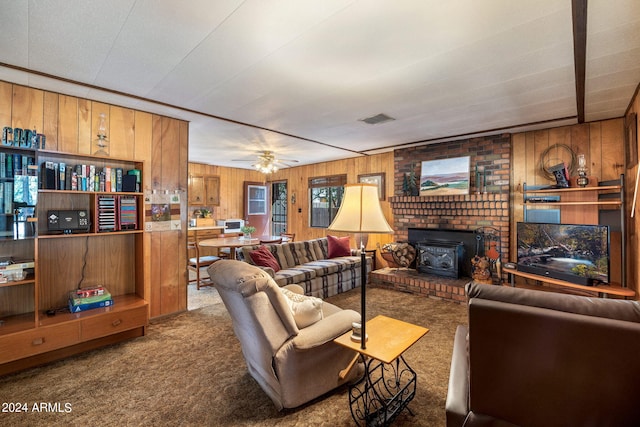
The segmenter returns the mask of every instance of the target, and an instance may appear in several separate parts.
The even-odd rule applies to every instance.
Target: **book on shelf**
[[[113,305],[113,300],[109,291],[103,287],[93,287],[89,288],[82,288],[69,292],[69,308],[72,313],[75,313],[101,307],[107,307]]]
[[[3,183],[4,191],[3,197],[4,201],[4,214],[13,214],[13,184],[14,183],[10,182]]]
[[[107,300],[88,303],[83,303],[74,305],[70,299],[69,304],[69,308],[71,313],[76,313],[93,309],[97,308],[108,307],[113,305],[113,299],[105,299]]]
[[[32,260],[19,261],[9,260],[11,261],[7,264],[0,265],[0,271],[5,270],[15,270],[20,269],[34,268],[35,266],[34,261]]]
[[[41,184],[40,184],[43,189],[56,189],[56,183],[57,181],[56,176],[56,172],[54,168],[53,162],[46,161],[41,164]]]
[[[6,168],[4,177],[9,177],[13,176],[13,158],[12,154],[8,153],[6,157]]]
[[[40,169],[40,188],[45,189],[67,190],[93,192],[123,192],[123,176],[131,175],[135,177],[136,185],[127,187],[127,192],[140,191],[140,171],[136,169],[126,171],[122,168],[106,166],[101,168],[93,164],[78,164],[73,166],[63,162],[43,161],[38,168],[35,164],[35,157],[23,157],[21,161],[22,167],[22,175],[38,175],[37,170]],[[6,156],[6,162],[1,162],[0,176],[14,176],[13,172],[16,166],[12,156]],[[0,153],[0,162],[4,154]]]
[[[65,190],[66,178],[66,165],[64,162],[60,162],[59,165],[58,170],[59,172],[57,185],[57,189],[61,190]]]

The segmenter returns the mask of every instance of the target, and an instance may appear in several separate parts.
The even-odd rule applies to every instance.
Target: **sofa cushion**
[[[318,242],[315,240],[311,240],[307,241],[293,242],[287,245],[290,250],[289,257],[289,267],[305,264],[309,262],[317,259],[318,249],[317,250]]]
[[[357,264],[361,261],[360,257],[354,256],[345,256],[329,259],[319,260],[305,264],[305,266],[312,267],[316,269],[316,275],[321,276],[335,273],[349,269],[355,264]]]
[[[315,239],[315,240],[292,242],[275,245],[268,245],[267,247],[274,256],[281,269],[286,269],[312,261],[325,258],[326,252],[322,250],[321,240],[327,239]],[[239,252],[242,254],[237,258],[252,263],[250,252],[255,250],[259,247],[257,245],[253,246],[243,246]]]
[[[328,246],[328,258],[333,258],[351,255],[350,245],[348,236],[342,237],[338,237],[329,235],[327,236]]]
[[[284,286],[284,285],[300,283],[312,280],[316,277],[316,271],[313,267],[309,267],[305,265],[300,265],[290,268],[282,269],[276,273],[274,278],[276,282],[279,286]]]
[[[298,294],[284,288],[280,288],[281,292],[285,295],[296,324],[299,329],[305,328],[323,319],[323,301],[319,298]]]
[[[274,256],[271,252],[267,247],[263,245],[257,249],[250,252],[249,253],[251,259],[255,265],[265,267],[270,267],[276,272],[280,270],[280,266]]]

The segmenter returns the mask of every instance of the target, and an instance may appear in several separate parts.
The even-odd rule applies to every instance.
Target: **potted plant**
[[[252,226],[246,225],[242,227],[241,226],[241,230],[244,235],[245,239],[251,239],[251,234],[256,231],[256,228]]]

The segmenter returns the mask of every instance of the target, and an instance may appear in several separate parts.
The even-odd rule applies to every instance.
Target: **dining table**
[[[222,248],[229,248],[229,259],[236,259],[236,249],[243,246],[259,245],[261,241],[271,241],[279,239],[282,236],[268,235],[266,236],[254,237],[248,238],[243,236],[231,237],[222,237],[205,239],[198,242],[199,246],[205,247]],[[283,243],[288,239],[283,238]]]

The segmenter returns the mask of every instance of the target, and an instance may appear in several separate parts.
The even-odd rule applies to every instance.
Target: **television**
[[[609,283],[609,267],[610,263],[609,240],[609,227],[605,225],[588,225],[541,223],[530,223],[518,222],[517,227],[517,267],[519,271],[526,272],[582,285],[592,286],[599,283]]]

